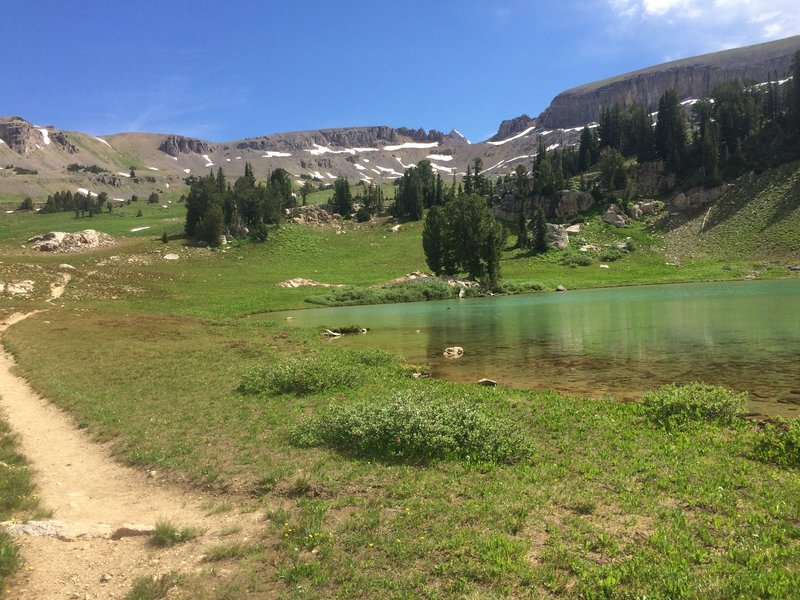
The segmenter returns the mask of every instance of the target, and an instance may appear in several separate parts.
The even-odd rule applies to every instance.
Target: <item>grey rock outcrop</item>
[[[680,99],[709,97],[717,84],[734,79],[764,82],[776,72],[781,76],[787,73],[794,53],[800,48],[800,35],[786,39],[674,61],[570,89],[558,95],[539,118],[540,124],[547,128],[573,127],[598,120],[602,108],[617,104],[621,106],[642,105],[652,111],[657,109],[658,101],[666,90],[675,89]]]
[[[558,219],[566,219],[588,210],[594,205],[595,201],[593,196],[589,193],[581,191],[571,190],[563,190],[555,193],[551,203],[553,216]]]
[[[731,186],[729,183],[715,188],[707,189],[701,187],[693,188],[685,192],[679,193],[671,199],[671,203],[674,208],[680,211],[689,211],[708,204],[714,201],[727,191]]]
[[[70,142],[64,133],[50,126],[42,128],[35,127],[26,120],[16,117],[0,118],[0,137],[10,149],[23,156],[28,155],[36,150],[42,149],[48,145],[44,140],[44,133],[40,130],[45,128],[47,135],[47,140],[56,147],[71,154],[78,154],[78,148]]]
[[[569,237],[565,227],[563,225],[547,223],[547,232],[546,237],[548,246],[552,248],[563,249],[569,245]]]
[[[629,222],[621,208],[615,204],[611,204],[607,209],[602,218],[602,221],[620,228],[628,226]]]
[[[114,239],[110,235],[90,229],[75,233],[52,232],[39,236],[33,237],[27,240],[27,243],[33,244],[33,248],[40,251],[51,252],[71,252],[111,245],[115,243]]]
[[[173,157],[177,157],[181,154],[197,153],[200,154],[207,154],[214,151],[215,147],[213,144],[202,140],[176,135],[168,135],[159,146],[159,150]]]
[[[524,114],[514,118],[502,121],[496,134],[487,141],[498,141],[507,139],[518,133],[523,131],[536,124],[536,119]]]

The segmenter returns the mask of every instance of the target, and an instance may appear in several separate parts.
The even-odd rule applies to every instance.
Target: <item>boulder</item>
[[[578,223],[569,226],[565,228],[565,230],[568,234],[575,235],[579,234],[582,228],[582,224]]]
[[[447,358],[458,358],[463,356],[464,351],[462,347],[458,346],[450,347],[444,349],[443,355]]]
[[[115,242],[109,235],[92,229],[88,229],[76,233],[54,232],[50,232],[46,234],[28,239],[27,243],[32,243],[34,249],[41,251],[54,252],[69,252],[95,248],[114,244]]]
[[[643,212],[638,204],[634,204],[629,209],[628,213],[631,218],[635,220],[640,220],[643,216]]]
[[[559,284],[555,289],[555,291],[560,292],[566,292],[567,290],[564,285]]]
[[[576,190],[562,190],[555,193],[554,197],[555,201],[554,216],[559,219],[567,219],[579,213],[589,210],[595,203],[594,197],[590,193]]]
[[[708,204],[716,200],[723,194],[728,191],[731,186],[730,184],[725,184],[715,188],[707,189],[701,187],[697,187],[678,194],[672,198],[671,202],[673,207],[679,211],[685,211],[694,209]]]
[[[178,254],[172,253],[170,253],[163,256],[164,261],[165,260],[172,261],[177,260],[180,258]]]
[[[653,215],[657,213],[659,209],[659,204],[654,200],[644,200],[637,203],[637,205],[640,209],[643,215]]]
[[[627,218],[620,207],[615,204],[611,204],[602,217],[603,221],[620,228],[628,226],[629,222]]]
[[[565,227],[563,225],[547,223],[547,240],[548,246],[552,248],[563,249],[569,245],[569,237]]]

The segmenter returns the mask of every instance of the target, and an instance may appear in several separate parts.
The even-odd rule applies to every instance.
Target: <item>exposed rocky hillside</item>
[[[665,90],[674,88],[681,99],[708,97],[715,86],[724,81],[735,79],[745,81],[766,82],[770,76],[774,80],[784,78],[789,69],[793,53],[800,49],[800,35],[782,40],[703,55],[671,62],[573,88],[559,94],[538,118],[536,123],[545,128],[572,127],[597,120],[601,109],[615,105],[628,106],[636,103],[656,111],[659,99]]]
[[[800,48],[800,36],[779,41],[681,60],[585,85],[559,94],[538,118],[523,115],[502,122],[495,137],[473,145],[455,130],[447,134],[433,130],[383,126],[355,127],[273,134],[226,142],[213,142],[172,134],[125,133],[99,137],[35,125],[19,117],[0,117],[0,199],[16,201],[29,195],[37,201],[58,190],[105,192],[112,198],[127,198],[133,193],[146,195],[153,191],[168,193],[185,189],[184,179],[222,166],[232,178],[244,173],[245,162],[251,162],[256,177],[264,177],[275,168],[285,168],[298,182],[309,179],[330,184],[340,174],[352,180],[374,183],[395,180],[409,166],[427,157],[436,171],[446,178],[462,175],[477,157],[481,159],[485,175],[492,177],[512,172],[518,164],[530,165],[540,136],[548,148],[577,144],[582,127],[597,120],[601,107],[639,102],[654,108],[663,92],[674,86],[682,100],[707,96],[718,82],[735,77],[762,81],[784,77],[793,53]]]
[[[669,205],[670,209],[661,225],[665,233],[668,255],[677,262],[692,258],[724,257],[796,261],[800,262],[800,163],[795,162],[760,174],[749,173],[731,184],[712,190],[691,190],[672,199]]]

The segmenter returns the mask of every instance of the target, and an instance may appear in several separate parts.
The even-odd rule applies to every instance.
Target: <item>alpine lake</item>
[[[611,397],[625,401],[637,400],[647,391],[672,383],[683,384],[699,381],[749,393],[751,414],[800,418],[800,279],[785,280],[641,286],[413,303],[307,309],[270,313],[266,318],[287,321],[291,326],[337,328],[356,324],[368,330],[366,334],[344,335],[329,342],[349,348],[375,347],[391,352],[409,363],[430,365],[432,376],[458,382],[475,383],[482,378],[493,379],[500,385],[523,389],[554,390],[567,394],[592,398]],[[459,359],[444,358],[445,347],[462,346],[465,352]]]

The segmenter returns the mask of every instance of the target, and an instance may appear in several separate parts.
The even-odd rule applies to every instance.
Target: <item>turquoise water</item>
[[[753,413],[800,417],[800,280],[784,280],[647,286],[405,304],[312,309],[270,314],[268,319],[290,319],[293,325],[334,327],[358,324],[369,329],[366,335],[349,335],[331,342],[350,347],[378,347],[398,354],[408,362],[431,364],[434,376],[461,382],[474,382],[485,376],[503,385],[526,389],[548,389],[591,397],[639,398],[646,391],[667,383],[699,381],[724,385],[750,394]],[[464,347],[463,358],[444,359],[443,348],[455,345]]]

